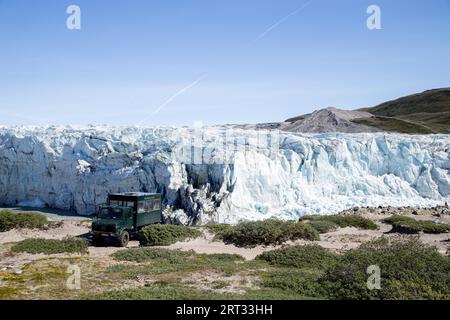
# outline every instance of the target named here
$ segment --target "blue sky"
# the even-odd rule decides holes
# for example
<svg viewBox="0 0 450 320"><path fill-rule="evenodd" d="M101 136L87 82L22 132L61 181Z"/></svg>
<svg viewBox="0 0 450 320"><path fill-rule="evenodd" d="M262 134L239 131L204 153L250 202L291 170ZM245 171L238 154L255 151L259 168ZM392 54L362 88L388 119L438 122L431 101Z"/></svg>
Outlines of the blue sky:
<svg viewBox="0 0 450 320"><path fill-rule="evenodd" d="M191 125L198 120L207 124L279 121L323 107L332 106L348 109L375 105L386 100L432 88L450 86L450 0L311 0L198 0L120 0L111 1L105 0L0 0L0 124L48 124ZM66 9L71 3L81 7L81 30L67 30L66 25ZM368 30L366 8L372 4L380 5L382 16L382 30Z"/></svg>

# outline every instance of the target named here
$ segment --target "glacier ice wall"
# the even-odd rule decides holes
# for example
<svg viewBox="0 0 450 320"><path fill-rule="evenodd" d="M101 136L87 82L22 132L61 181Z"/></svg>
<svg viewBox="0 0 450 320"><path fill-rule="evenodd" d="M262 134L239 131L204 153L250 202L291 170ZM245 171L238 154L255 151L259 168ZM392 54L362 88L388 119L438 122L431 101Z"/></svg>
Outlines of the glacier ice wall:
<svg viewBox="0 0 450 320"><path fill-rule="evenodd" d="M0 204L42 206L63 209L76 210L80 215L95 212L96 206L104 202L108 193L131 191L160 192L164 195L165 213L167 219L178 223L235 222L242 219L262 219L274 216L287 219L307 214L331 214L356 206L432 206L450 200L450 135L413 136L409 135L376 133L358 134L308 134L280 133L270 138L277 148L262 147L250 148L248 143L259 134L249 130L231 130L226 127L209 127L201 130L201 144L192 143L192 128L166 128L49 126L45 127L0 127ZM194 157L200 157L200 161L195 161Z"/></svg>

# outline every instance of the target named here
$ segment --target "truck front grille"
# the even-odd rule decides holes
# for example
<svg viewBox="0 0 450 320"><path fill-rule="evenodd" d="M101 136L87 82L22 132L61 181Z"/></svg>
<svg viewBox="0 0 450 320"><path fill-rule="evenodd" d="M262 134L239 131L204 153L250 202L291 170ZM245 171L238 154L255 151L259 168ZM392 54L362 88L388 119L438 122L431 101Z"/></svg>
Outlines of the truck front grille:
<svg viewBox="0 0 450 320"><path fill-rule="evenodd" d="M115 232L116 230L115 225L101 225L97 226L96 230L98 231L109 232Z"/></svg>

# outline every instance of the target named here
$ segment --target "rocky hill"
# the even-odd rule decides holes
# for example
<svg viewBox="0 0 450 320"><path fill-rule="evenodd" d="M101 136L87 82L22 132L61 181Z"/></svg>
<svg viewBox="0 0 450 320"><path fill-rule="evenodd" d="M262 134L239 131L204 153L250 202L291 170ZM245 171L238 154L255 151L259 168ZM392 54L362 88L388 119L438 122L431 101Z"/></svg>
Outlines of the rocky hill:
<svg viewBox="0 0 450 320"><path fill-rule="evenodd" d="M318 110L312 113L294 117L278 123L267 123L252 125L237 125L233 127L248 129L278 129L290 132L311 132L315 133L334 132L354 133L367 132L379 132L377 131L417 134L444 133L450 133L450 88L444 88L426 91L383 103L374 107L355 110L344 110L332 107Z"/></svg>

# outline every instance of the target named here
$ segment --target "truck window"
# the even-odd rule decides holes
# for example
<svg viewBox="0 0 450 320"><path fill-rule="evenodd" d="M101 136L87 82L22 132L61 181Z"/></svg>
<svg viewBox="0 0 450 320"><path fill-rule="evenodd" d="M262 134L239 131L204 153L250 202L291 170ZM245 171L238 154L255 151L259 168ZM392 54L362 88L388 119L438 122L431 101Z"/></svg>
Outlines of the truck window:
<svg viewBox="0 0 450 320"><path fill-rule="evenodd" d="M160 200L158 199L154 199L153 202L153 210L160 210Z"/></svg>
<svg viewBox="0 0 450 320"><path fill-rule="evenodd" d="M123 201L114 200L110 200L109 203L110 206L121 206L122 202Z"/></svg>
<svg viewBox="0 0 450 320"><path fill-rule="evenodd" d="M123 206L125 207L129 207L134 208L134 202L132 201L124 201L124 202Z"/></svg>
<svg viewBox="0 0 450 320"><path fill-rule="evenodd" d="M150 200L146 200L145 203L145 208L146 212L152 211L153 209L152 205L152 201Z"/></svg>
<svg viewBox="0 0 450 320"><path fill-rule="evenodd" d="M100 210L98 217L104 219L120 219L124 216L123 215L122 209L116 208L104 208Z"/></svg>
<svg viewBox="0 0 450 320"><path fill-rule="evenodd" d="M139 201L138 204L138 213L143 213L147 211L145 207L145 202L143 201Z"/></svg>

